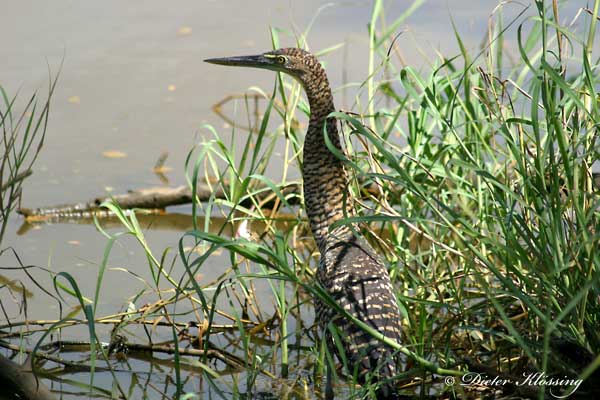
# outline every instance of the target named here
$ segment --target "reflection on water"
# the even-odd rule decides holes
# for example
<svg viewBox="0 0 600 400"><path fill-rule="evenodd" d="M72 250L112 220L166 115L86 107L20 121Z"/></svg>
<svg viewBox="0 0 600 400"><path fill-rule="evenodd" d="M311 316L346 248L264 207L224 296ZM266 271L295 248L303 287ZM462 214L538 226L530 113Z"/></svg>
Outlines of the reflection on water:
<svg viewBox="0 0 600 400"><path fill-rule="evenodd" d="M249 222L244 219L217 217L210 217L207 224L207 218L201 216L196 218L196 226L201 228L208 227L207 232L233 237L242 227L258 234L265 231L268 226L284 233L297 223L297 219L294 215L278 214L277 217L267 221L253 220ZM135 215L142 229L146 230L167 231L184 232L194 229L194 222L191 214L175 213L145 213L141 212ZM59 224L69 224L94 226L96 222L104 229L115 229L122 228L122 224L116 216L107 216L96 219L90 216L76 217L67 218L61 217L45 219L37 222L33 221L23 220L17 231L17 235L25 235L32 230L45 229L52 229L52 225Z"/></svg>

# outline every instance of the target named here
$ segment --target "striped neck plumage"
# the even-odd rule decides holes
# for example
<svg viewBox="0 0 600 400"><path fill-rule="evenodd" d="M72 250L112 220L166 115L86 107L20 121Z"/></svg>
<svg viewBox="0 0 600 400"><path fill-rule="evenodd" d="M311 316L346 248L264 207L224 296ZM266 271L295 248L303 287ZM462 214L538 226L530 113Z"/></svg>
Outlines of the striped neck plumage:
<svg viewBox="0 0 600 400"><path fill-rule="evenodd" d="M335 119L327 117L335 110L332 94L325 71L319 62L310 52L297 48L285 48L257 55L216 58L205 60L210 63L222 65L260 68L289 74L301 82L306 92L311 110L310 122L304 145L304 156L303 171L305 205L313 234L321 252L327 248L327 244L337 237L345 239L351 230L347 227L338 227L332 230L332 224L350 214L352 209L350 199L346 196L348 180L341 161L328 149L324 136L327 135L332 146L341 153L342 149Z"/></svg>
<svg viewBox="0 0 600 400"><path fill-rule="evenodd" d="M304 75L302 81L309 102L311 115L303 150L303 166L304 198L312 232L321 252L326 249L330 241L342 239L352 232L347 226L341 226L332 230L330 225L346 216L352 215L351 199L347 195L348 178L341 160L328 149L325 139L326 133L331 144L341 153L343 152L337 127L337 121L327 115L335 111L332 93L324 70L317 61L311 74Z"/></svg>

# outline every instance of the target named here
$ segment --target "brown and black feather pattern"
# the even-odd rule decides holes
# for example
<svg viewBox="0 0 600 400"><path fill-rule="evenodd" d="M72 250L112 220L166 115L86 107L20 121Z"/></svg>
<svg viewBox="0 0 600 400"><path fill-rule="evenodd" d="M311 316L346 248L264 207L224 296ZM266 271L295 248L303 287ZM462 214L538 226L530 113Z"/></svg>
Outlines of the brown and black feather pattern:
<svg viewBox="0 0 600 400"><path fill-rule="evenodd" d="M335 111L332 94L325 71L313 55L301 49L290 48L276 51L289 57L291 63L303 63L305 68L297 65L293 74L302 84L309 100L311 115L303 150L303 168L304 198L311 228L321 254L318 273L319 282L340 306L349 313L391 339L399 341L401 329L399 311L387 269L370 245L346 225L330 231L331 224L347 215L353 215L349 199L344 199L348 181L342 162L327 148L324 138L324 126L332 144L342 152L336 121L326 116ZM351 322L317 300L316 305L316 317L323 334L327 335L328 326L331 322L337 329L352 373L356 371L362 384L367 380L367 375L371 374L374 381L390 380L397 372L397 358L393 356L393 350ZM395 396L392 382L383 383L379 395L391 398Z"/></svg>
<svg viewBox="0 0 600 400"><path fill-rule="evenodd" d="M281 72L291 75L301 82L307 95L311 110L310 121L303 148L303 164L304 200L312 231L321 255L318 271L318 281L340 307L353 316L391 339L399 341L401 329L399 312L388 272L381 260L370 245L349 226L342 226L332 229L333 223L353 213L350 200L346 198L348 179L342 163L328 148L325 141L325 132L334 147L342 151L336 120L327 116L335 110L332 94L325 71L313 55L301 49L287 48L258 55L205 60L213 64L262 68ZM316 317L322 333L334 353L336 348L331 337L339 337L351 374L356 374L360 383L371 381L379 383L378 400L398 398L392 379L397 373L397 363L392 348L377 340L332 308L326 306L317 299L316 304ZM338 335L329 335L331 326Z"/></svg>

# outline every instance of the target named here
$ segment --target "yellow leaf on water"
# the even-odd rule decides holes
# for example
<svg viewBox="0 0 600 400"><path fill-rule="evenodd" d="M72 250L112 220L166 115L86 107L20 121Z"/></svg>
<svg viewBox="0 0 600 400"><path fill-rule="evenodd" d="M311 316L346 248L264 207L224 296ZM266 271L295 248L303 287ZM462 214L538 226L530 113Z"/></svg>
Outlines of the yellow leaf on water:
<svg viewBox="0 0 600 400"><path fill-rule="evenodd" d="M172 84L170 84L169 86L168 84L167 90L170 92L174 92L176 90L176 86Z"/></svg>
<svg viewBox="0 0 600 400"><path fill-rule="evenodd" d="M191 34L192 32L192 28L187 26L183 26L178 29L178 35L182 36L186 36Z"/></svg>
<svg viewBox="0 0 600 400"><path fill-rule="evenodd" d="M103 152L102 151L102 155L107 158L123 158L127 157L127 154L123 152L116 150L108 150Z"/></svg>
<svg viewBox="0 0 600 400"><path fill-rule="evenodd" d="M155 167L153 168L153 172L158 173L165 173L169 172L173 170L174 169L168 166L161 166L159 167Z"/></svg>
<svg viewBox="0 0 600 400"><path fill-rule="evenodd" d="M67 101L72 104L79 104L81 100L80 97L75 95L68 98Z"/></svg>

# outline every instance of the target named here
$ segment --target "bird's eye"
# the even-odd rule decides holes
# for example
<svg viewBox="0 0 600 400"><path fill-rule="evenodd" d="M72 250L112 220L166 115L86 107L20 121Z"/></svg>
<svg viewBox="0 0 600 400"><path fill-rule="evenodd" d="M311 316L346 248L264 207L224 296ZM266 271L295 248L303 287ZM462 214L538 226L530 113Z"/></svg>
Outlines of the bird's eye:
<svg viewBox="0 0 600 400"><path fill-rule="evenodd" d="M285 64L286 60L287 59L283 56L279 56L276 58L276 62L279 64Z"/></svg>

